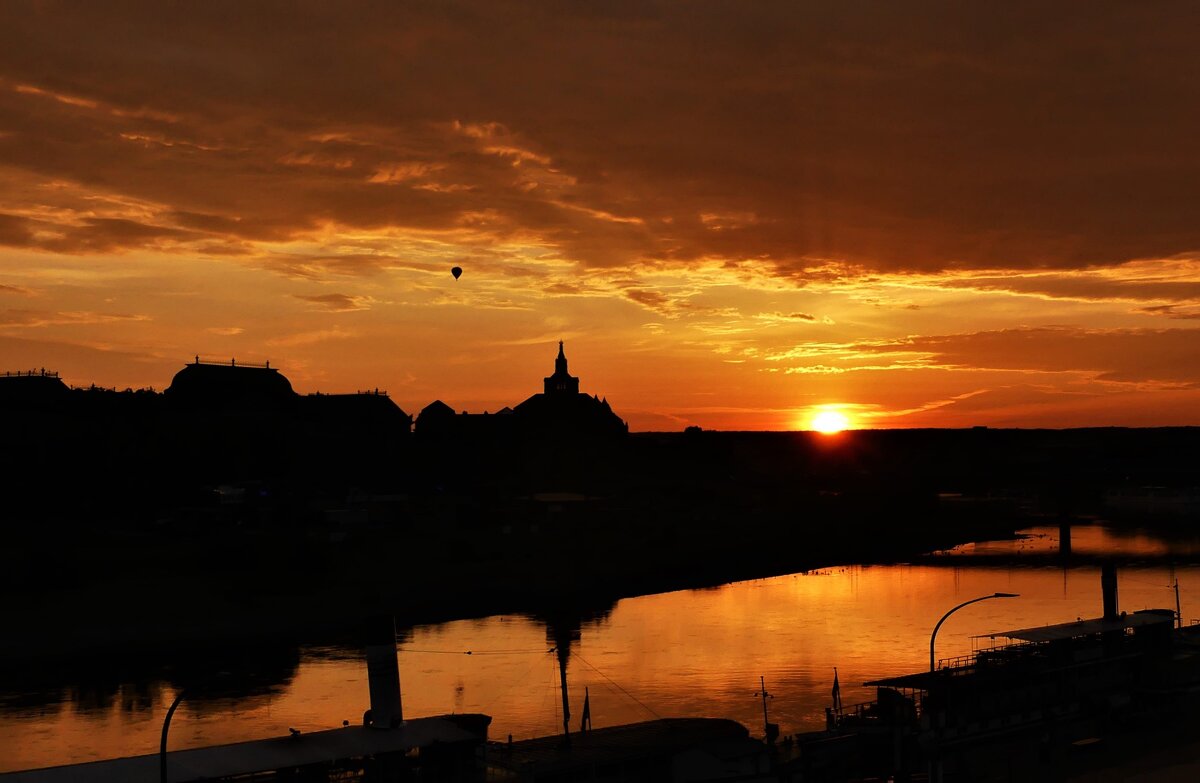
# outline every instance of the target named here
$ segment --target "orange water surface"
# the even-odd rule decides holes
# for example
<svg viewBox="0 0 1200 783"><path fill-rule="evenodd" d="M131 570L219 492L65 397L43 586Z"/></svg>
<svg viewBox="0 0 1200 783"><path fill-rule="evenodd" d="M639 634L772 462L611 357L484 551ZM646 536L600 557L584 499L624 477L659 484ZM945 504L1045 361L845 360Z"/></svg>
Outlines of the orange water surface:
<svg viewBox="0 0 1200 783"><path fill-rule="evenodd" d="M931 627L946 610L967 599L1000 591L1020 594L1020 598L979 602L957 613L939 631L938 658L968 654L999 631L1101 614L1099 569L1020 565L980 567L971 563L971 552L1012 553L1056 548L1058 528L1030 529L1022 539L956 548L943 565L851 566L622 600L606 615L583 623L567 669L574 725L587 688L595 728L662 716L733 717L761 736L763 719L758 677L765 676L770 718L785 734L822 727L837 666L844 704L872 699L864 680L927 668ZM524 738L562 730L557 664L544 624L524 616L497 616L406 629L401 633L399 658L405 714L411 716L480 711L492 715L491 738ZM176 691L166 680L148 672L102 685L68 685L37 693L0 693L0 771L156 752L164 713ZM185 699L171 726L172 749L284 735L290 727L310 732L360 721L368 700L365 663L359 651L337 647L303 647L275 683L250 697ZM1120 570L1120 609L1174 608L1173 582L1178 578L1184 619L1200 616L1200 568L1153 562ZM1195 547L1141 533L1121 536L1096 525L1073 530L1074 551L1162 554L1176 550L1185 562Z"/></svg>

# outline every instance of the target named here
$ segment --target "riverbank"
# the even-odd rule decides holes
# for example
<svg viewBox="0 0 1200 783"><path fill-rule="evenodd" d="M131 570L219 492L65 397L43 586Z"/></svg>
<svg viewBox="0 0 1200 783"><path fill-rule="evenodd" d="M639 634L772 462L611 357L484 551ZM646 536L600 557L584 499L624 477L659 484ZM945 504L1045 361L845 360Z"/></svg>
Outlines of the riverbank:
<svg viewBox="0 0 1200 783"><path fill-rule="evenodd" d="M364 529L342 537L324 529L301 536L289 531L235 531L158 534L150 532L80 534L69 552L53 553L55 536L37 536L20 542L13 555L38 577L10 583L9 631L0 640L0 660L10 665L51 667L83 658L137 655L162 656L264 642L304 643L326 637L352 639L364 619L393 613L399 627L507 613L587 615L606 612L620 598L694 588L844 564L897 562L936 548L1011 534L1015 521L926 518L919 524L894 519L883 525L873 516L841 514L827 521L791 524L777 517L690 521L686 526L626 517L601 529L591 525L519 535L495 531L419 534L410 529Z"/></svg>
<svg viewBox="0 0 1200 783"><path fill-rule="evenodd" d="M1195 466L1163 455L1196 454L1200 429L1037 431L865 431L829 438L809 433L686 433L633 435L618 448L505 452L412 443L392 456L400 461L376 481L350 470L327 476L308 473L264 474L261 480L208 484L173 462L163 483L133 464L108 465L122 480L109 482L100 473L64 492L46 471L20 495L25 503L5 520L6 569L0 575L0 593L8 599L10 631L0 639L0 661L46 661L114 651L164 651L264 638L305 639L328 633L350 636L364 618L386 612L405 625L501 613L596 613L623 597L713 585L834 565L899 561L932 549L1009 534L1031 513L1083 515L1103 510L1106 487L1136 485L1191 487Z"/></svg>
<svg viewBox="0 0 1200 783"><path fill-rule="evenodd" d="M973 566L967 546L957 565L911 566L912 557L895 566L831 567L803 575L739 582L720 587L633 598L574 625L555 617L502 614L483 619L425 625L399 634L406 709L416 716L475 709L496 716L495 738L550 735L561 723L552 710L559 698L554 656L546 653L558 635L571 637L571 700L576 709L587 685L598 727L642 719L649 714L643 704L663 715L723 716L761 732L761 703L747 696L763 675L772 694L771 717L785 734L821 727L834 666L839 666L846 703L873 700L875 692L860 686L865 680L922 670L927 662L930 629L943 611L969 597L1001 590L1022 594L1022 600L988 602L957 614L939 637L938 656L951 657L970 651L979 633L1058 622L1099 613L1102 602L1094 569ZM308 638L301 645L276 645L258 638L196 650L196 661L175 653L142 660L88 660L94 668L70 670L74 662L62 661L38 675L28 667L7 667L22 674L21 687L0 693L13 745L43 741L51 753L61 746L111 748L154 748L163 712L174 693L211 672L244 672L256 678L248 685L226 679L210 682L180 725L229 739L284 734L291 725L307 731L358 718L367 697L364 660L356 638ZM1171 601L1166 565L1151 571L1131 572L1121 585L1121 609L1160 607ZM1033 535L986 547L1020 549L1054 535L1055 527L1042 520ZM1199 570L1180 568L1185 611L1200 593ZM1105 536L1105 551L1121 552L1126 541L1120 536ZM1087 523L1076 529L1075 541L1097 543ZM619 692L605 674L637 699Z"/></svg>

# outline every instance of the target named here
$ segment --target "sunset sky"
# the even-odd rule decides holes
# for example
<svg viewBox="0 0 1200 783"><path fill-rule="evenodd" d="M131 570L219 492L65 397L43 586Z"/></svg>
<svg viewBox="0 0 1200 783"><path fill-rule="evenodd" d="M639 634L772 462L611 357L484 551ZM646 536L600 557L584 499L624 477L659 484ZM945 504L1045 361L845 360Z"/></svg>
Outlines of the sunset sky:
<svg viewBox="0 0 1200 783"><path fill-rule="evenodd" d="M538 4L483 1L405 3L4 3L0 8L0 369L55 368L71 384L162 388L192 356L272 362L303 392L384 388L412 414L438 397L460 411L497 410L540 390L562 338L583 391L604 395L633 429L794 429L833 409L860 427L1200 425L1200 7L1193 3L634 2Z"/></svg>

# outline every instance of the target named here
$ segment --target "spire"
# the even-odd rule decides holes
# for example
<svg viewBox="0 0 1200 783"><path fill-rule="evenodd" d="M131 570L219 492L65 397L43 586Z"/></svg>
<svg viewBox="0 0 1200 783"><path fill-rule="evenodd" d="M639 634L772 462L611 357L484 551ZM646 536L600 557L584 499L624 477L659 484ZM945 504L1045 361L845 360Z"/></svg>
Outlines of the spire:
<svg viewBox="0 0 1200 783"><path fill-rule="evenodd" d="M558 355L555 361L555 371L556 375L567 375L568 373L567 360L565 356L563 341L559 340L559 350Z"/></svg>
<svg viewBox="0 0 1200 783"><path fill-rule="evenodd" d="M549 377L545 378L544 383L545 394L557 394L561 393L578 394L579 379L570 375L568 371L568 362L565 354L563 341L560 339L558 354L555 361L555 372Z"/></svg>

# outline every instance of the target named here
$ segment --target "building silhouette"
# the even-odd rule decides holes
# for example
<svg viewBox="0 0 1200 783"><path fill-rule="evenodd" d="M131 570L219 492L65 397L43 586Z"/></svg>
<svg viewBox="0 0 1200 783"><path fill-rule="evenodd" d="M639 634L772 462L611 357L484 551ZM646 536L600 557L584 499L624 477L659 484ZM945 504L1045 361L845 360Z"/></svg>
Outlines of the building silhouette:
<svg viewBox="0 0 1200 783"><path fill-rule="evenodd" d="M343 394L297 394L287 377L268 363L210 362L197 358L178 372L163 395L176 437L172 447L175 457L197 475L208 475L214 480L242 482L250 480L317 481L332 485L379 484L401 469L399 458L410 436L412 420L386 393L377 390Z"/></svg>
<svg viewBox="0 0 1200 783"><path fill-rule="evenodd" d="M440 492L468 495L476 492L529 496L543 491L594 492L623 461L617 454L628 445L628 425L614 413L607 400L579 391L580 379L570 374L564 344L560 341L552 375L543 378L543 389L514 406L483 413L458 412L439 399L422 409L416 420L414 454L420 458L414 474L419 485Z"/></svg>
<svg viewBox="0 0 1200 783"><path fill-rule="evenodd" d="M289 380L268 362L261 364L204 361L198 356L175 375L164 396L173 408L184 409L193 414L218 413L226 415L281 416L294 418L293 426L314 425L347 432L373 426L376 438L405 436L410 432L412 420L387 394L376 389L345 394L316 393L301 395L295 392Z"/></svg>
<svg viewBox="0 0 1200 783"><path fill-rule="evenodd" d="M578 440L594 440L620 437L628 433L628 425L615 414L606 399L579 391L580 379L570 374L562 340L560 342L553 375L545 378L543 392L530 397L516 406L513 411L522 428L529 434L555 440L571 439Z"/></svg>
<svg viewBox="0 0 1200 783"><path fill-rule="evenodd" d="M505 441L550 440L583 444L587 441L622 437L628 433L628 425L615 414L607 400L579 391L580 378L570 375L563 342L559 340L559 348L554 367L554 373L543 380L543 391L533 395L512 408L506 407L494 413L458 413L442 400L436 400L421 410L416 421L416 433L423 438L470 438Z"/></svg>
<svg viewBox="0 0 1200 783"><path fill-rule="evenodd" d="M43 368L39 370L19 371L8 371L0 375L0 405L9 406L47 405L61 401L69 395L69 388L59 377L58 372L49 372Z"/></svg>
<svg viewBox="0 0 1200 783"><path fill-rule="evenodd" d="M194 409L240 409L248 412L266 410L277 411L290 408L298 396L287 378L268 364L237 364L235 360L225 363L203 361L197 355L195 360L176 373L164 394L170 403Z"/></svg>
<svg viewBox="0 0 1200 783"><path fill-rule="evenodd" d="M13 422L12 431L21 447L0 459L0 463L24 488L23 501L32 506L61 486L76 487L81 503L151 516L160 509L200 507L232 497L255 497L260 506L286 497L315 508L335 507L351 494L421 497L431 493L519 495L543 491L579 491L602 482L608 471L624 462L614 455L627 443L628 428L604 399L580 391L580 379L570 373L564 346L560 341L552 375L544 378L542 390L514 406L483 414L459 413L439 400L423 408L416 423L382 390L345 394L300 394L277 367L231 360L215 362L197 356L178 371L165 391L68 387L55 372L39 370L0 373L0 407ZM275 518L296 518L298 511L280 508Z"/></svg>
<svg viewBox="0 0 1200 783"><path fill-rule="evenodd" d="M420 411L415 421L415 431L422 436L443 436L455 433L459 430L458 414L447 404L439 399L432 402Z"/></svg>
<svg viewBox="0 0 1200 783"><path fill-rule="evenodd" d="M559 340L559 351L555 363L555 370L554 374L544 379L544 394L548 396L553 395L567 395L579 393L579 378L569 375L568 364L564 351L564 342Z"/></svg>

